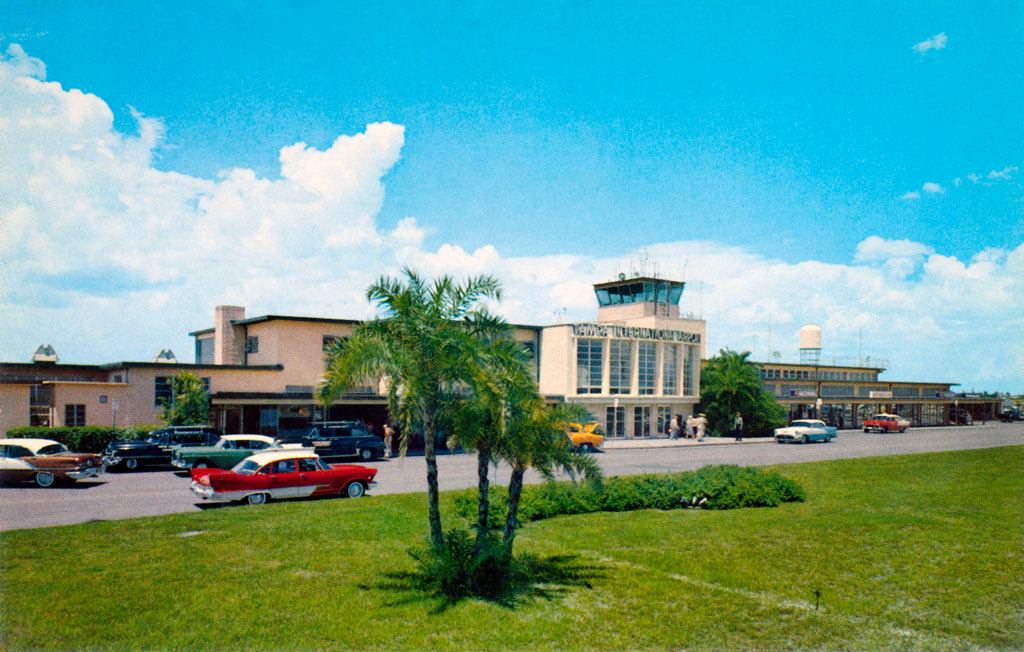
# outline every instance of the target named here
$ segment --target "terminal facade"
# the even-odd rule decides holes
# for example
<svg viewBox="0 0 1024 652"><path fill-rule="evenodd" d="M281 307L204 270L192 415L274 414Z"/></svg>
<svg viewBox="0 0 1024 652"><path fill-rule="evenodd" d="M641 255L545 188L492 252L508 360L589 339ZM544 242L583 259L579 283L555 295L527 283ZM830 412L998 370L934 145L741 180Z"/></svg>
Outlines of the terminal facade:
<svg viewBox="0 0 1024 652"><path fill-rule="evenodd" d="M214 326L193 332L195 363L179 363L164 350L152 362L117 362L101 365L64 364L42 346L32 362L0 364L0 434L17 426L133 426L159 423L162 403L171 400L171 379L178 373L189 371L202 379L211 395L211 424L228 433L259 433L271 435L320 420L360 419L378 433L387 419L385 379L370 379L328 406L316 400L316 388L324 372L325 352L334 340L350 336L359 320L270 315L247 318L243 306L218 306L214 312ZM650 277L621 278L594 286L599 308L595 321L542 326L514 325L513 337L533 355L533 369L541 394L551 402L581 403L614 439L664 436L672 416L689 417L700 400L700 362L707 358L705 321L679 315L679 302L685 283ZM776 363L761 363L762 379L795 419L817 413L838 425L857 427L863 417L882 411L899 413L916 425L945 425L958 410L968 410L975 419L995 418L996 402L961 398L951 392L952 383L909 383L878 380L881 368Z"/></svg>

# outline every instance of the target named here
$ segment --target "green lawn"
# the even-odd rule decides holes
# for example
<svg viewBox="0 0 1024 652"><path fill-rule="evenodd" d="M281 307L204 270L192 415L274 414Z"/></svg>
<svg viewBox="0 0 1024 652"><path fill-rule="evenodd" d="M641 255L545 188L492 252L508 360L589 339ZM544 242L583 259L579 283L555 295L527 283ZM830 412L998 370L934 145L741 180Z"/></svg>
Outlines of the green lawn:
<svg viewBox="0 0 1024 652"><path fill-rule="evenodd" d="M1022 649L1024 638L1024 447L791 465L775 468L805 487L808 502L767 509L610 513L557 518L526 525L517 540L517 550L547 556L578 554L577 562L597 569L589 584L507 608L474 599L437 612L437 602L383 588L384 574L412 568L404 549L423 540L426 530L424 495L391 496L296 502L1 534L0 649L192 650L403 649L442 650L906 649L911 650Z"/></svg>

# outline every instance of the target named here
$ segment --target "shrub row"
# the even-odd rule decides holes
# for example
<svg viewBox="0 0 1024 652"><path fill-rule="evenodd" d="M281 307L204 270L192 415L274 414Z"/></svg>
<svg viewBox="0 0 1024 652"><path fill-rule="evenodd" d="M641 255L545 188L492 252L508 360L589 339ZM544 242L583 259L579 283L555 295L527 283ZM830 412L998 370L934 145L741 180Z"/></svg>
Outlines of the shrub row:
<svg viewBox="0 0 1024 652"><path fill-rule="evenodd" d="M154 425L128 428L116 428L97 426L69 427L23 427L10 429L5 436L9 438L38 438L54 440L63 443L71 450L75 452L102 453L113 439L130 439L144 437L150 432L161 426Z"/></svg>
<svg viewBox="0 0 1024 652"><path fill-rule="evenodd" d="M524 486L518 516L520 523L566 514L577 514L604 511L624 511L653 508L666 510L695 504L706 509L725 509L776 506L784 502L799 502L805 499L804 491L797 483L776 473L756 468L731 465L704 466L700 470L669 474L616 477L605 480L602 485L558 482ZM503 524L507 514L507 488L493 486L490 493L490 519L492 528ZM471 521L476 519L478 495L476 489L468 489L454 495L457 512Z"/></svg>

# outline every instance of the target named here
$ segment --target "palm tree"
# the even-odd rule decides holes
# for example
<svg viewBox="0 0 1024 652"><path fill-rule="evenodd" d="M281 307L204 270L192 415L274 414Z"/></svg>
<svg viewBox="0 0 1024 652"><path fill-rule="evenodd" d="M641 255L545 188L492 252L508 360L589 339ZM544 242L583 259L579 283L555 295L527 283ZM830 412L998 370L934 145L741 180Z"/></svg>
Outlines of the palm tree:
<svg viewBox="0 0 1024 652"><path fill-rule="evenodd" d="M582 477L598 483L602 476L601 469L591 454L581 452L573 447L564 430L564 423L588 420L589 416L584 408L578 405L546 405L534 388L532 392L515 392L510 396L505 435L499 444L498 455L513 467L508 492L508 510L502 540L508 554L511 554L518 522L518 510L526 471L532 467L547 480L553 480L556 472L566 472L571 478Z"/></svg>
<svg viewBox="0 0 1024 652"><path fill-rule="evenodd" d="M749 360L750 352L736 352L727 348L719 351L719 356L709 359L707 365L701 372L701 391L700 410L706 414L712 429L722 433L728 431L737 412L743 414L748 430L756 431L780 425L780 421L784 420L776 399L765 390L757 365Z"/></svg>
<svg viewBox="0 0 1024 652"><path fill-rule="evenodd" d="M402 451L407 447L409 432L423 431L428 494L428 516L431 543L442 546L443 537L438 498L438 478L435 438L440 420L460 396L470 379L479 348L479 334L500 326L502 321L488 315L480 303L486 299L501 300L500 282L490 276L473 277L460 284L446 275L429 283L409 268L403 268L404 280L381 277L368 288L366 296L384 315L359 325L348 340L336 340L327 353L327 369L319 391L320 399L327 405L344 392L368 378L386 377L388 385L388 403L391 416L400 425Z"/></svg>

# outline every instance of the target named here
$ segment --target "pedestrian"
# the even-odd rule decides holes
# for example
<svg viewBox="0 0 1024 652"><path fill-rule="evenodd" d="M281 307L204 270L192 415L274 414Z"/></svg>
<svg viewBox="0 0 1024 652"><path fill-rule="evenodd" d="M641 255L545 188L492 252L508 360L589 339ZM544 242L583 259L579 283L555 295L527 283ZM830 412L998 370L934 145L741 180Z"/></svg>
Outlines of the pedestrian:
<svg viewBox="0 0 1024 652"><path fill-rule="evenodd" d="M679 423L678 416L673 416L670 422L669 431L670 439L678 439L680 434L680 427Z"/></svg>
<svg viewBox="0 0 1024 652"><path fill-rule="evenodd" d="M696 432L697 441L702 442L704 439L705 429L707 424L707 420L704 413L700 413L698 417L694 421Z"/></svg>
<svg viewBox="0 0 1024 652"><path fill-rule="evenodd" d="M733 431L734 437L736 441L742 441L743 420L740 412L737 412L734 419L733 424Z"/></svg>
<svg viewBox="0 0 1024 652"><path fill-rule="evenodd" d="M384 435L385 453L386 457L392 457L392 445L395 432L388 423L384 423Z"/></svg>
<svg viewBox="0 0 1024 652"><path fill-rule="evenodd" d="M695 418L692 414L687 417L685 422L686 432L686 438L690 439L695 437Z"/></svg>

